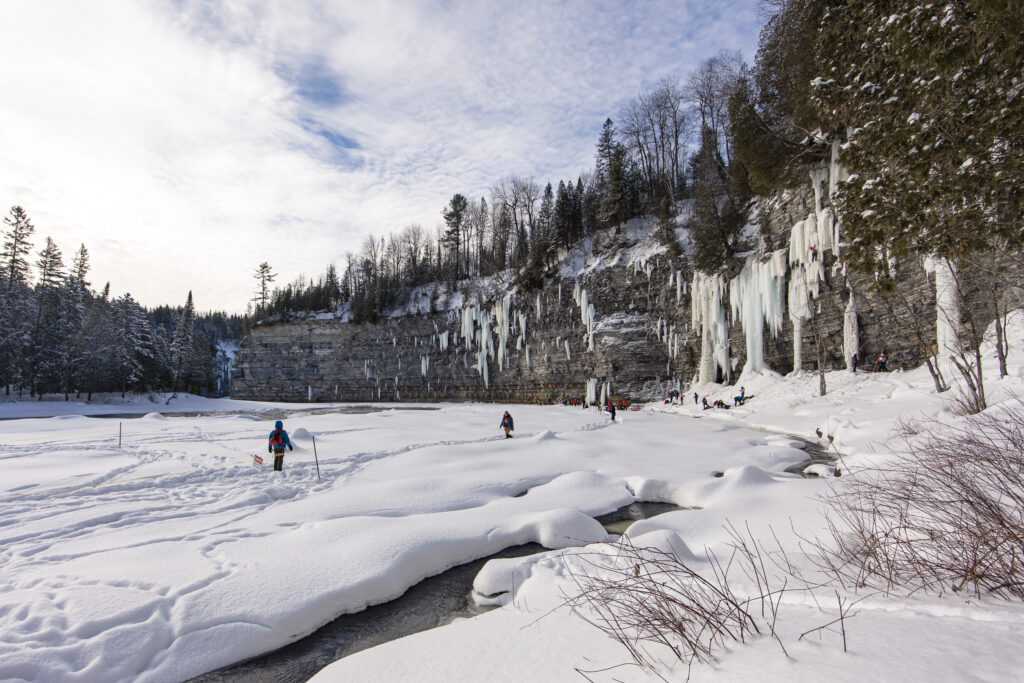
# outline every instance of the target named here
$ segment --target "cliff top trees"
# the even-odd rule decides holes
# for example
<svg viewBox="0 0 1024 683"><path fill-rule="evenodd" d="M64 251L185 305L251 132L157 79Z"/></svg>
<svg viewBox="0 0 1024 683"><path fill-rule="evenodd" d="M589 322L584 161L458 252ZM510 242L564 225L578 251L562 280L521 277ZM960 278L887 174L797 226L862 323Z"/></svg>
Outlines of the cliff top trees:
<svg viewBox="0 0 1024 683"><path fill-rule="evenodd" d="M808 143L808 138L819 125L819 114L811 102L811 81L818 73L814 38L819 32L827 0L783 0L775 4L779 10L769 18L761 32L755 66L750 73L741 71L728 99L729 127L736 156L746 169L752 191L760 196L780 188L797 186L806 182L806 165L821 158L822 148Z"/></svg>
<svg viewBox="0 0 1024 683"><path fill-rule="evenodd" d="M690 162L693 185L694 204L691 216L687 223L694 244L693 263L696 268L707 273L716 273L724 267L733 253L735 241L745 221L743 209L746 198L737 194L718 148L718 137L709 127L702 130L702 145Z"/></svg>
<svg viewBox="0 0 1024 683"><path fill-rule="evenodd" d="M447 206L442 211L442 216L448 228L444 235L444 244L453 252L451 276L453 282L459 281L462 271L461 265L462 259L462 247L464 226L468 219L468 201L464 195L457 193L452 196Z"/></svg>
<svg viewBox="0 0 1024 683"><path fill-rule="evenodd" d="M825 16L819 49L822 74L815 82L814 99L824 119L849 126L849 139L841 156L852 177L839 187L837 204L843 219L844 235L851 243L846 256L855 267L869 273L886 273L890 259L919 254L957 260L986 250L1024 247L1021 198L1024 193L1024 75L1021 71L1024 53L1019 37L1024 30L1024 11L1019 3L968 0L927 6L905 1L884 4L858 0L830 10Z"/></svg>
<svg viewBox="0 0 1024 683"><path fill-rule="evenodd" d="M256 295L253 300L257 305L257 315L261 310L265 310L268 302L269 294L269 284L275 280L276 276L268 262L262 262L257 268L253 276L257 280L258 284Z"/></svg>

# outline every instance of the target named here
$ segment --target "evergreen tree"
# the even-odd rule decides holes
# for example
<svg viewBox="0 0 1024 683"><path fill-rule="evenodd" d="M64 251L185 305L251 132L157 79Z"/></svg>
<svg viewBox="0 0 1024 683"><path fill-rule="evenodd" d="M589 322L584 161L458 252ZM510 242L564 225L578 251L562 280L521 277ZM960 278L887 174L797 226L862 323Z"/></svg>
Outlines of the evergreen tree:
<svg viewBox="0 0 1024 683"><path fill-rule="evenodd" d="M142 377L143 368L141 360L144 354L143 343L143 326L145 321L144 312L138 305L130 294L126 293L112 302L111 309L113 319L114 341L112 359L112 373L117 379L122 398L125 397L128 386L138 382Z"/></svg>
<svg viewBox="0 0 1024 683"><path fill-rule="evenodd" d="M733 196L724 161L719 153L717 135L710 128L705 128L702 135L702 145L691 161L691 169L694 200L692 215L687 224L694 244L693 262L696 268L707 273L715 273L725 266L732 255L735 240L744 223L743 207L738 198Z"/></svg>
<svg viewBox="0 0 1024 683"><path fill-rule="evenodd" d="M34 227L23 208L19 206L13 206L10 211L10 216L4 218L4 222L8 227L4 232L3 248L0 252L0 263L2 263L4 279L7 289L12 289L16 283L28 283L28 264L27 257L31 250L30 238L34 232Z"/></svg>
<svg viewBox="0 0 1024 683"><path fill-rule="evenodd" d="M818 49L822 72L813 95L821 116L835 128L846 126L848 138L840 157L851 178L838 186L836 202L842 218L846 260L858 270L886 274L890 260L924 253L961 264L975 254L996 249L1020 250L1024 244L1022 189L1024 185L1024 71L1024 48L1019 38L1024 30L1024 13L1006 3L968 0L932 5L903 0L881 4L855 0L828 11Z"/></svg>
<svg viewBox="0 0 1024 683"><path fill-rule="evenodd" d="M177 392L181 383L188 375L192 360L193 338L193 329L195 313L191 289L188 294L185 306L177 322L170 350L173 376L172 383L172 391Z"/></svg>
<svg viewBox="0 0 1024 683"><path fill-rule="evenodd" d="M253 300L257 305L257 315L266 310L270 294L269 285L275 280L276 276L272 271L271 266L266 262L262 262L257 268L253 276L257 280L258 284L256 295Z"/></svg>
<svg viewBox="0 0 1024 683"><path fill-rule="evenodd" d="M447 207L442 210L442 216L448 228L444 234L444 243L453 255L452 282L458 281L461 277L462 272L461 265L461 252L462 232L468 216L468 201L462 194L456 193L452 197Z"/></svg>
<svg viewBox="0 0 1024 683"><path fill-rule="evenodd" d="M35 289L35 312L33 328L26 355L28 363L28 375L31 393L38 393L41 400L43 392L57 390L63 373L62 357L65 353L67 340L63 337L60 322L62 305L65 293L62 289L65 280L64 267L61 251L53 240L47 237L36 265L40 276Z"/></svg>

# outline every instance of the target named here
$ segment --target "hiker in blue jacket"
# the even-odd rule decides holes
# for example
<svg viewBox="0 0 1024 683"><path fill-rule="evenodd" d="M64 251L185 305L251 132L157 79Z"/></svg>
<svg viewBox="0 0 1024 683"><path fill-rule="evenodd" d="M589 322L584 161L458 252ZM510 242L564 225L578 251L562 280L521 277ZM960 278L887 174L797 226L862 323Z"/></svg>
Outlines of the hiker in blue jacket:
<svg viewBox="0 0 1024 683"><path fill-rule="evenodd" d="M294 451L287 432L283 428L283 422L279 420L275 424L275 429L269 434L268 452L274 453L274 471L283 471L283 465L284 449L286 445L289 451Z"/></svg>
<svg viewBox="0 0 1024 683"><path fill-rule="evenodd" d="M513 438L510 432L514 430L514 424L513 419L508 410L506 410L499 425L500 428L504 429L506 438Z"/></svg>

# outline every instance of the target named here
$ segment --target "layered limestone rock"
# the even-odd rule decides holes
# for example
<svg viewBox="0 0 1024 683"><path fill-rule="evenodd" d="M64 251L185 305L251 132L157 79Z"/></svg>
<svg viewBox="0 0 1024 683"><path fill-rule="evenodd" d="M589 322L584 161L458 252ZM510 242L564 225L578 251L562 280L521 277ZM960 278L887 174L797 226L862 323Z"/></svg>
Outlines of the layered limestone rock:
<svg viewBox="0 0 1024 683"><path fill-rule="evenodd" d="M242 342L232 377L232 396L244 399L310 401L560 401L569 397L603 402L605 398L652 399L697 383L735 381L742 372L815 370L820 360L827 369L846 368L855 352L865 368L884 350L891 369L918 366L935 350L938 318L944 353L951 349L958 331L949 312L949 268L916 259L893 265L901 296L887 298L875 290L870 279L848 272L841 259L842 235L828 199L843 175L834 157L811 172L810 188L782 193L761 207L759 244L744 255L733 277L690 272L685 259L672 259L653 237L654 223L635 222L624 231L605 231L578 244L545 278L541 291L518 291L496 277L492 291L459 291L436 303L441 312L398 315L374 324L354 324L335 319L308 319L257 325ZM975 321L985 325L994 317L992 290L966 282L967 299ZM1013 287L1002 293L1010 307L1024 305L1024 295ZM1019 264L1007 263L1009 276L1024 280ZM936 314L936 286L945 316Z"/></svg>

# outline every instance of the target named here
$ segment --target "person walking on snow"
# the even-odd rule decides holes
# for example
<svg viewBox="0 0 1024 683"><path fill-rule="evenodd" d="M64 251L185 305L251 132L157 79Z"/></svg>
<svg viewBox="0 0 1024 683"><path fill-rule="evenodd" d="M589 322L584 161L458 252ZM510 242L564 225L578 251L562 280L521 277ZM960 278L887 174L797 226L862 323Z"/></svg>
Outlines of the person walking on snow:
<svg viewBox="0 0 1024 683"><path fill-rule="evenodd" d="M616 409L615 405L610 399L607 403L607 410L611 416L611 421L615 421Z"/></svg>
<svg viewBox="0 0 1024 683"><path fill-rule="evenodd" d="M283 471L283 461L285 445L290 452L294 450L287 433L283 428L283 422L279 420L275 422L275 429L269 434L268 452L274 454L274 471Z"/></svg>
<svg viewBox="0 0 1024 683"><path fill-rule="evenodd" d="M514 424L513 419L508 410L506 410L501 421L499 425L500 428L504 429L506 438L512 438L511 431L514 431Z"/></svg>

